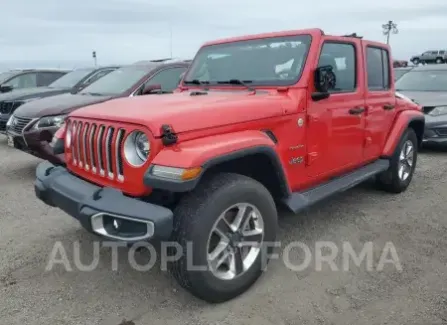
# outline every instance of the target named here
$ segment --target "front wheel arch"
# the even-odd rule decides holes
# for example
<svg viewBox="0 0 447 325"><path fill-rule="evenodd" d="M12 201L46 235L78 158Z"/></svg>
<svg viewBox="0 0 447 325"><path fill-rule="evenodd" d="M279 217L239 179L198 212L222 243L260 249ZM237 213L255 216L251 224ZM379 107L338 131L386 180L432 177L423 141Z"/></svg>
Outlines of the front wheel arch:
<svg viewBox="0 0 447 325"><path fill-rule="evenodd" d="M144 177L144 183L148 186L157 189L164 190L176 193L181 192L189 192L195 189L204 179L208 178L217 173L232 173L246 176L255 179L267 188L275 199L280 199L289 196L291 192L285 173L283 166L276 151L271 146L257 146L235 151L215 157L202 164L202 172L198 177L192 180L183 182L177 182L164 179L155 178L151 173L151 167Z"/></svg>

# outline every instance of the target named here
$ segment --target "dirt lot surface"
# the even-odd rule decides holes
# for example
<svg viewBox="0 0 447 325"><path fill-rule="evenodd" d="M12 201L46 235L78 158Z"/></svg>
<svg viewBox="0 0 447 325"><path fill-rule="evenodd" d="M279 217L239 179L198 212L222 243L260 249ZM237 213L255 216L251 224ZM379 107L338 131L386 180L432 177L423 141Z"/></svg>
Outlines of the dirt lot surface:
<svg viewBox="0 0 447 325"><path fill-rule="evenodd" d="M84 272L75 269L68 271L59 265L49 271L45 270L55 243L61 243L71 263L74 259L74 242L80 242L81 249L80 259L87 265L94 257L93 243L97 238L83 230L76 221L57 209L49 208L35 198L33 190L34 172L39 160L19 151L8 148L4 136L0 138L0 324L11 325L37 324L80 325L106 324L110 325L177 324L287 325L324 324L395 324L416 325L447 324L447 151L424 151L419 157L417 172L411 186L406 193L396 196L377 191L368 183L323 203L298 217L281 212L279 239L284 247L292 241L300 241L312 249L312 261L316 241L331 241L341 248L336 260L337 271L331 271L327 265L319 272L313 262L304 270L294 271L287 268L282 258L271 261L268 270L246 294L225 304L209 305L196 299L178 287L172 279L158 268L143 273L133 269L127 260L128 250L119 250L117 270L112 270L112 256L110 248L102 247L99 253L99 266L92 271ZM349 242L358 253L367 241L374 244L374 270L369 270L364 262L358 267L352 264L348 271L343 270L342 242ZM376 270L382 250L388 241L394 245L402 270L398 270L395 263L386 265L381 272ZM294 264L301 264L305 253L297 249L288 255ZM141 263L148 258L143 252L137 258Z"/></svg>

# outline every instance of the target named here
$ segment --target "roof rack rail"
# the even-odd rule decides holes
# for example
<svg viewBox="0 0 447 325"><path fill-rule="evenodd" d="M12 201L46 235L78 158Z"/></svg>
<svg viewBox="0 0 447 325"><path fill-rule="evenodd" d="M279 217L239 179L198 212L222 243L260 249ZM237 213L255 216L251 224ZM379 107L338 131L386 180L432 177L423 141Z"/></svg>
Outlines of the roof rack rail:
<svg viewBox="0 0 447 325"><path fill-rule="evenodd" d="M364 37L362 36L357 35L357 33L353 33L351 34L344 35L341 37L349 37L362 39Z"/></svg>

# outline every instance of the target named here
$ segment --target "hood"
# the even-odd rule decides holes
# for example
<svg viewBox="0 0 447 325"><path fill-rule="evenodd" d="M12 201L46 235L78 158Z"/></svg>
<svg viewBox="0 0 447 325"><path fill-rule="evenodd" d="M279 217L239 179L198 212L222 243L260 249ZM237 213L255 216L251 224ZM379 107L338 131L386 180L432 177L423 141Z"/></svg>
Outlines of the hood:
<svg viewBox="0 0 447 325"><path fill-rule="evenodd" d="M27 102L16 109L15 115L22 117L34 118L38 118L49 115L56 115L69 113L74 110L80 107L105 101L111 99L111 96L98 96L75 94L68 93L44 98L38 100Z"/></svg>
<svg viewBox="0 0 447 325"><path fill-rule="evenodd" d="M445 92L437 92L415 91L405 91L399 90L398 92L411 99L417 102L419 105L424 106L440 106L447 105L447 91Z"/></svg>
<svg viewBox="0 0 447 325"><path fill-rule="evenodd" d="M70 115L80 117L132 123L147 126L156 136L160 136L160 129L163 124L170 124L173 128L174 132L179 133L192 130L209 129L221 126L250 121L258 120L281 115L285 109L291 109L298 107L298 102L294 100L286 93L270 92L258 90L256 94L242 90L238 91L217 91L213 90L204 95L196 95L192 92L187 91L166 95L150 95L116 99L100 104L88 106L75 111ZM304 98L304 90L301 91L296 98Z"/></svg>
<svg viewBox="0 0 447 325"><path fill-rule="evenodd" d="M59 94L69 92L71 91L71 89L57 88L39 87L34 88L19 89L6 93L0 94L0 101L21 100L25 100L35 98L45 97Z"/></svg>

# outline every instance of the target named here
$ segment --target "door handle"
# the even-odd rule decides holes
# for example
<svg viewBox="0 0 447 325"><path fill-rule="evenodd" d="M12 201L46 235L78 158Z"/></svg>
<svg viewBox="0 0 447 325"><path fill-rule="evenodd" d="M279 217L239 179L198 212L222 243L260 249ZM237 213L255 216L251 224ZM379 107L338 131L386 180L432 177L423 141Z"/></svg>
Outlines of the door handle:
<svg viewBox="0 0 447 325"><path fill-rule="evenodd" d="M358 115L364 112L365 110L365 108L363 107L355 107L357 108L353 108L349 110L349 114L354 115Z"/></svg>
<svg viewBox="0 0 447 325"><path fill-rule="evenodd" d="M385 104L383 107L384 110L391 110L395 108L395 106L391 104Z"/></svg>

